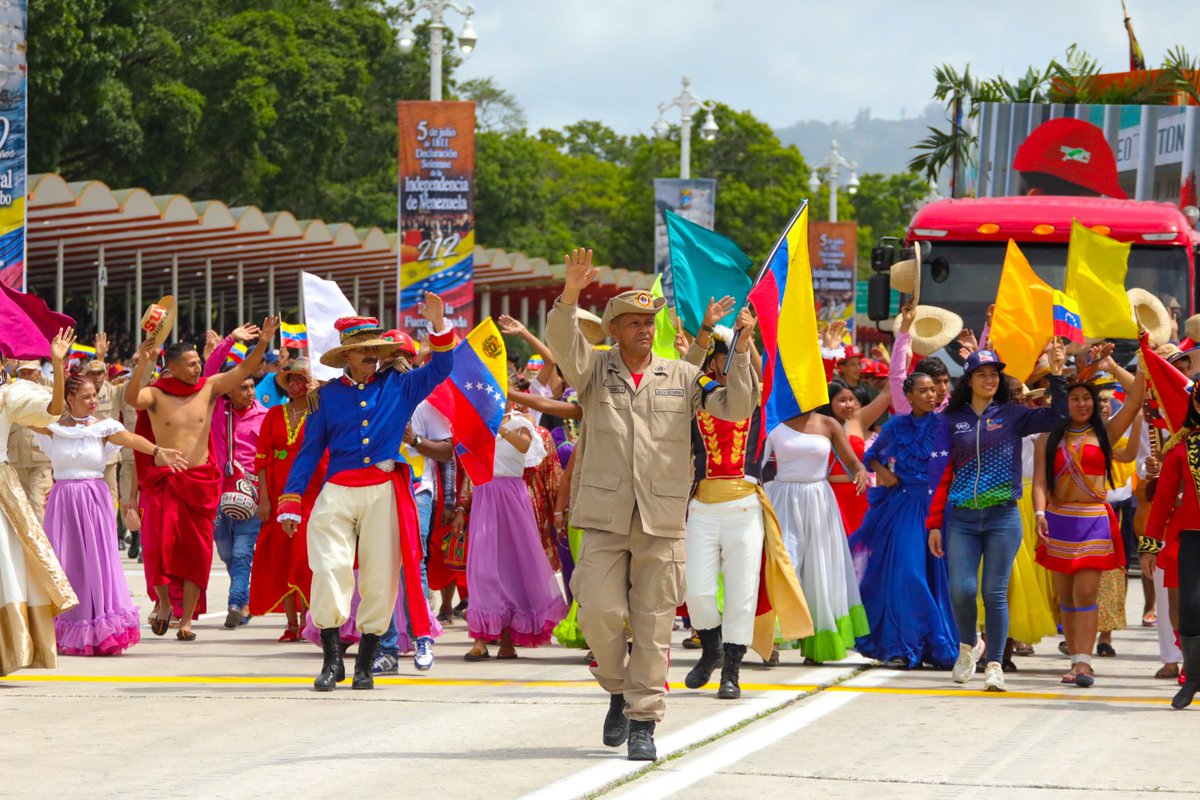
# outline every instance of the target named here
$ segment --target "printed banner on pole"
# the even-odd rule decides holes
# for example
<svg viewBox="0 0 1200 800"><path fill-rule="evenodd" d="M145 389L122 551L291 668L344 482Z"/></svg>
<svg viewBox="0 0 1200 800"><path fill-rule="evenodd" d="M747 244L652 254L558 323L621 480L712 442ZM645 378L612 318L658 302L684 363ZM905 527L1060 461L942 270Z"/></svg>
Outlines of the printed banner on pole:
<svg viewBox="0 0 1200 800"><path fill-rule="evenodd" d="M852 342L856 340L855 316L857 264L857 224L853 222L810 221L808 236L812 273L814 298L820 324L843 319L847 327L847 334Z"/></svg>
<svg viewBox="0 0 1200 800"><path fill-rule="evenodd" d="M27 176L26 127L26 52L27 0L10 0L0 14L0 73L0 282L21 292L26 290L26 180Z"/></svg>
<svg viewBox="0 0 1200 800"><path fill-rule="evenodd" d="M475 245L473 199L475 106L473 102L401 101L398 105L399 141L398 197L399 201L398 226L400 240L398 262L399 287L398 308L399 328L406 330L426 327L417 307L426 290L439 294L446 303L446 317L462 336L474 327L473 249Z"/></svg>
<svg viewBox="0 0 1200 800"><path fill-rule="evenodd" d="M715 205L716 179L683 179L665 178L654 180L655 206L655 275L663 275L662 291L669 308L675 308L674 287L671 272L670 242L664 214L664 210L670 210L687 220L711 231L715 225Z"/></svg>

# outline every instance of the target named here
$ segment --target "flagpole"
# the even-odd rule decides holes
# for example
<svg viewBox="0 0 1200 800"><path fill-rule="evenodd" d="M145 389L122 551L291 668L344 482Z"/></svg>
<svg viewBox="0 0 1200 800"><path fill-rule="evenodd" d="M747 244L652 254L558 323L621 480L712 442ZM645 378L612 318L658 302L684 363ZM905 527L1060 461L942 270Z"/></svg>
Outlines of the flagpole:
<svg viewBox="0 0 1200 800"><path fill-rule="evenodd" d="M784 228L767 257L760 267L754 278L751 288L751 293L765 275L779 249L786 240L787 234L808 206L809 201L805 199ZM724 374L728 374L734 352L741 335L741 328L735 328L729 347L729 355L726 359ZM749 292L746 302L738 313L750 305Z"/></svg>

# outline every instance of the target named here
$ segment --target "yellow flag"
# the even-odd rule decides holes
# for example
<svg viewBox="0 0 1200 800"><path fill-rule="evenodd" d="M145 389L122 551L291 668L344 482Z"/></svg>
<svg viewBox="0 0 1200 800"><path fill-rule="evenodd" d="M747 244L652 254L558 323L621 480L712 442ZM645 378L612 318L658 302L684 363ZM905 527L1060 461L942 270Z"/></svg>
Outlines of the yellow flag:
<svg viewBox="0 0 1200 800"><path fill-rule="evenodd" d="M1028 261L1014 241L1010 240L1008 246L990 327L989 344L1006 364L1006 372L1024 382L1032 373L1037 360L1052 337L1054 328L1053 289L1036 275Z"/></svg>
<svg viewBox="0 0 1200 800"><path fill-rule="evenodd" d="M1076 300L1083 314L1082 326L1084 335L1091 338L1137 338L1138 330L1125 288L1125 281L1131 244L1119 242L1093 231L1073 219L1066 264L1065 292Z"/></svg>

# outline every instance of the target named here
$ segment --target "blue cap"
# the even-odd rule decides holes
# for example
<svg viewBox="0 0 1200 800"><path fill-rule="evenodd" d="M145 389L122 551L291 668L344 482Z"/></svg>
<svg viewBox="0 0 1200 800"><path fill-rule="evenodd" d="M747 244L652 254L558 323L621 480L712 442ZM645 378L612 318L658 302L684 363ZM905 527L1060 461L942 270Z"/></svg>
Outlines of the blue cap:
<svg viewBox="0 0 1200 800"><path fill-rule="evenodd" d="M263 357L264 361L269 364L273 364L278 363L279 359L278 353L272 350L267 350Z"/></svg>
<svg viewBox="0 0 1200 800"><path fill-rule="evenodd" d="M977 368L987 365L995 366L999 370L1004 370L1006 364L1000 360L998 356L994 351L988 350L977 350L970 355L967 359L964 366L964 375L970 376Z"/></svg>

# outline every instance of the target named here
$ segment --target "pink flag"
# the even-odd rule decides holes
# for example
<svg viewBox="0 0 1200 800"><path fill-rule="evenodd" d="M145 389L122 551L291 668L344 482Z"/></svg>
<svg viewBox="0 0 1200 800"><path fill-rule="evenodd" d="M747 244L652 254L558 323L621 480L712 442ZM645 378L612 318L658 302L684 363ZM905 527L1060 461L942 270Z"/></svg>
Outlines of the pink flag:
<svg viewBox="0 0 1200 800"><path fill-rule="evenodd" d="M50 310L41 298L15 290L0 282L0 355L6 358L23 359L50 358L50 342L61 328L74 327L74 320L68 316Z"/></svg>

